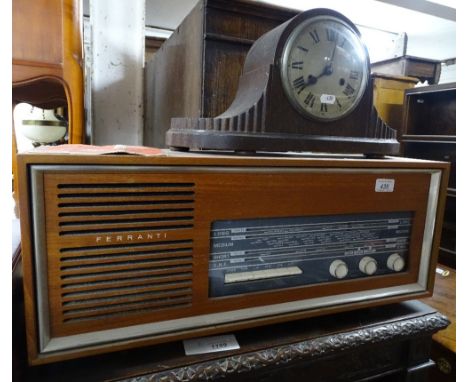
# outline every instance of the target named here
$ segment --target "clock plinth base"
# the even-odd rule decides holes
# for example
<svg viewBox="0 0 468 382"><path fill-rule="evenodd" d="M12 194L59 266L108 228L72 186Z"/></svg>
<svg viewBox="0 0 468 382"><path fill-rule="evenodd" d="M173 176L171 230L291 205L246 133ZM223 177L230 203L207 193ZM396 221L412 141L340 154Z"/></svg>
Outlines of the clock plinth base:
<svg viewBox="0 0 468 382"><path fill-rule="evenodd" d="M250 133L238 133L170 128L166 136L166 142L169 147L179 150L226 150L240 152L258 152L262 151L273 152L284 152L288 151L309 152L364 154L371 155L395 155L399 153L400 147L399 143L394 139L351 137L317 136L309 135Z"/></svg>

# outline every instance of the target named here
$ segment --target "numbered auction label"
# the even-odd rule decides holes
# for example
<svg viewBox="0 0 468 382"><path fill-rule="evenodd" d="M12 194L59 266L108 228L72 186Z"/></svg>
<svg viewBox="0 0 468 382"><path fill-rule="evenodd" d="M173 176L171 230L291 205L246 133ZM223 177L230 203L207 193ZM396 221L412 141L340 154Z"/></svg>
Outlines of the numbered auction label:
<svg viewBox="0 0 468 382"><path fill-rule="evenodd" d="M334 95L322 94L320 98L321 103L326 104L334 104L336 99L336 96Z"/></svg>
<svg viewBox="0 0 468 382"><path fill-rule="evenodd" d="M375 192L393 192L394 190L395 180L393 179L377 179L376 181L375 188Z"/></svg>
<svg viewBox="0 0 468 382"><path fill-rule="evenodd" d="M202 354L216 352L231 350L235 349L239 349L240 347L234 335L227 335L207 337L185 340L183 342L185 353L187 356L190 355Z"/></svg>

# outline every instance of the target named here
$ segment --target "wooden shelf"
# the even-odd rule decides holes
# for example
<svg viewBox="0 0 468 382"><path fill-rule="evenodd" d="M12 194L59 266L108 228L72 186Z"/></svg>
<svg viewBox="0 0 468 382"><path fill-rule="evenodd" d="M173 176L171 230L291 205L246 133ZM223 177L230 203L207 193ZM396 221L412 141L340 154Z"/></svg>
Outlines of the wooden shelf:
<svg viewBox="0 0 468 382"><path fill-rule="evenodd" d="M428 142L439 143L437 142L446 143L456 143L456 137L453 135L424 135L420 134L416 135L417 134L409 135L411 134L406 134L401 137L402 141L411 142Z"/></svg>

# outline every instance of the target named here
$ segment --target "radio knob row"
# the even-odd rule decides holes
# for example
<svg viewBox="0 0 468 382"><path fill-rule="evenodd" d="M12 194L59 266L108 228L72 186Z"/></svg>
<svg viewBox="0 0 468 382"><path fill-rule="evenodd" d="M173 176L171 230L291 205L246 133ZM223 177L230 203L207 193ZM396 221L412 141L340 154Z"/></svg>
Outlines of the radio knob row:
<svg viewBox="0 0 468 382"><path fill-rule="evenodd" d="M348 267L346 263L342 260L334 260L329 267L329 271L332 276L338 279L342 279L346 277L348 273ZM360 260L359 264L359 268L361 272L367 275L373 275L377 270L377 262L373 257L365 256ZM405 265L405 261L399 254L395 253L388 257L387 262L387 267L391 270L397 272L401 271Z"/></svg>

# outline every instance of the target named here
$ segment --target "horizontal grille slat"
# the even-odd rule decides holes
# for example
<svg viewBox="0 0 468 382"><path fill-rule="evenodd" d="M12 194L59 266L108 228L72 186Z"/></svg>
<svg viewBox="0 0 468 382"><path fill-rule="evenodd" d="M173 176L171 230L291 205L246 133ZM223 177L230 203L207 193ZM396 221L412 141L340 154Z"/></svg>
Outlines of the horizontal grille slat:
<svg viewBox="0 0 468 382"><path fill-rule="evenodd" d="M62 259L65 257L76 256L101 255L127 253L129 251L139 253L142 251L153 251L157 252L181 249L187 248L191 248L192 240L188 239L189 240L159 241L161 242L139 243L115 244L94 246L61 248L60 250Z"/></svg>
<svg viewBox="0 0 468 382"><path fill-rule="evenodd" d="M129 197L136 199L140 197L146 198L147 197L158 197L156 198L166 197L191 196L195 193L192 191L153 191L151 192L92 192L68 193L64 193L58 194L58 198L63 200L70 199L87 199L91 198L96 199L103 198L112 200L115 198L121 198L123 199Z"/></svg>
<svg viewBox="0 0 468 382"><path fill-rule="evenodd" d="M102 301L113 296L117 299L134 298L138 299L138 298L151 292L155 292L163 291L169 295L171 294L171 291L177 291L184 290L190 292L191 282L184 281L186 282L179 282L160 285L155 285L135 286L131 288L127 287L115 288L106 290L96 291L72 292L66 293L62 296L63 306L75 305L93 303L96 301Z"/></svg>
<svg viewBox="0 0 468 382"><path fill-rule="evenodd" d="M83 226L108 227L130 225L135 225L141 223L145 224L148 223L169 222L180 221L193 221L193 217L181 214L172 214L167 216L145 217L146 218L136 217L136 216L132 219L111 219L106 220L100 219L98 220L90 219L78 221L61 221L58 226L65 227L78 227Z"/></svg>
<svg viewBox="0 0 468 382"><path fill-rule="evenodd" d="M63 246L58 249L58 279L61 319L63 323L156 311L190 305L192 301L193 261L193 234L195 206L195 184L190 182L150 182L132 181L132 177L125 176L125 182L99 183L70 183L63 181L56 185L56 234L62 238Z"/></svg>
<svg viewBox="0 0 468 382"><path fill-rule="evenodd" d="M192 277L192 273L171 274L170 276L149 276L134 278L124 278L117 280L109 280L81 283L82 282L74 283L62 283L62 293L64 294L78 292L82 292L98 290L105 290L114 288L144 285L163 285L172 283L175 281L191 281Z"/></svg>
<svg viewBox="0 0 468 382"><path fill-rule="evenodd" d="M138 225L157 224L164 223L169 224L177 222L192 222L194 217L185 215L180 216L174 215L173 216L146 218L123 219L103 220L89 220L66 222L60 222L59 225L64 231L69 227L80 227L85 226L96 229L100 227L104 228L121 227L129 226L130 227Z"/></svg>
<svg viewBox="0 0 468 382"><path fill-rule="evenodd" d="M85 309L80 312L76 312L70 311L64 314L64 322L70 322L74 320L93 319L99 319L106 318L118 315L127 315L130 313L138 313L146 311L157 311L166 308L177 308L190 306L191 296L182 296L175 298L167 298L141 301L132 303L113 305L104 305L100 308L93 308Z"/></svg>
<svg viewBox="0 0 468 382"><path fill-rule="evenodd" d="M173 267L174 266L191 264L191 257L185 257L181 258L156 260L145 260L121 262L108 264L104 263L100 263L73 265L68 265L61 267L62 273L64 275L73 274L77 273L81 274L85 272L89 273L92 272L101 273L114 271L125 270L131 267L132 269L155 268L161 269Z"/></svg>
<svg viewBox="0 0 468 382"><path fill-rule="evenodd" d="M181 288L181 289L170 291L164 291L148 292L137 295L128 295L91 299L85 302L80 301L64 304L64 314L89 310L94 309L99 309L103 310L110 306L118 305L122 307L125 304L132 304L152 300L150 301L159 300L169 300L173 298L190 296L190 288Z"/></svg>
<svg viewBox="0 0 468 382"><path fill-rule="evenodd" d="M196 185L193 183L181 183L177 182L171 183L139 183L135 182L129 183L111 183L80 183L74 184L70 183L64 184L58 184L57 187L60 190L73 189L77 190L88 189L114 189L118 190L125 189L133 190L159 188L192 188Z"/></svg>
<svg viewBox="0 0 468 382"><path fill-rule="evenodd" d="M71 266L76 266L94 264L99 264L116 263L136 261L147 260L158 260L191 258L190 248L184 249L175 249L171 251L163 251L156 253L153 251L143 251L132 253L127 252L119 254L104 255L86 256L62 258L62 267Z"/></svg>
<svg viewBox="0 0 468 382"><path fill-rule="evenodd" d="M186 264L164 265L163 267L162 264L156 268L154 263L132 264L131 267L123 265L111 266L89 267L78 267L71 269L62 270L61 275L65 278L68 276L80 275L78 276L95 275L93 274L102 275L109 274L114 275L123 274L126 272L135 272L149 270L153 270L159 273L165 273L177 270L177 271L181 272L186 270L187 266Z"/></svg>
<svg viewBox="0 0 468 382"><path fill-rule="evenodd" d="M133 201L119 202L113 201L112 203L106 202L89 201L85 203L59 203L60 211L58 216L60 217L72 212L87 212L89 213L102 210L106 211L128 211L134 208L143 209L164 208L168 209L175 208L191 207L193 204L193 199L177 199L175 200L153 200L152 202L144 201Z"/></svg>
<svg viewBox="0 0 468 382"><path fill-rule="evenodd" d="M180 267L177 269L153 269L133 270L129 270L118 272L95 274L82 274L66 275L62 275L61 278L64 283L79 282L83 283L88 282L101 281L114 280L118 279L127 278L143 277L155 275L167 275L184 273L191 272L191 267Z"/></svg>
<svg viewBox="0 0 468 382"><path fill-rule="evenodd" d="M175 202L194 201L186 195L130 195L127 196L123 195L106 196L101 199L94 196L83 196L83 195L71 198L61 198L59 202L59 207L81 206L90 205L104 205L102 204L110 205L114 204L121 205L125 204L130 205L152 204L154 203L167 204L171 202L177 203Z"/></svg>
<svg viewBox="0 0 468 382"><path fill-rule="evenodd" d="M189 228L193 227L193 218L190 216L184 216L182 217L169 217L158 219L151 219L147 221L137 219L133 222L118 223L112 222L113 223L105 222L98 223L92 222L88 223L84 222L76 223L72 225L60 226L59 234L62 235L81 234L90 233L106 233L130 231L144 231L170 229L185 228Z"/></svg>
<svg viewBox="0 0 468 382"><path fill-rule="evenodd" d="M76 202L60 203L58 205L62 211L93 211L96 209L101 209L124 210L137 207L140 209L147 208L153 208L156 206L163 208L168 208L176 206L192 205L194 201L192 198L183 198L171 200L167 199L161 200L154 200L150 201L146 200L139 201L129 200L121 202L115 201L110 202L108 201L89 201L78 203Z"/></svg>
<svg viewBox="0 0 468 382"><path fill-rule="evenodd" d="M167 231L171 230L188 229L193 228L193 223L185 224L181 224L181 222L166 222L163 224L156 224L148 225L146 224L141 226L135 225L130 227L100 228L98 229L90 227L87 229L61 230L59 233L60 236L75 235L98 234L107 234L128 232L157 231Z"/></svg>
<svg viewBox="0 0 468 382"><path fill-rule="evenodd" d="M170 217L177 217L192 216L193 212L193 208L176 208L174 209L156 209L140 210L136 209L122 210L117 211L113 210L107 211L103 210L79 212L72 212L59 214L60 220L60 225L64 225L85 222L122 222L138 220L145 220L158 219Z"/></svg>

